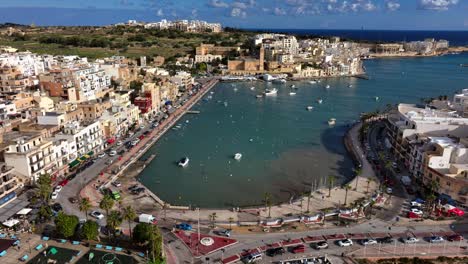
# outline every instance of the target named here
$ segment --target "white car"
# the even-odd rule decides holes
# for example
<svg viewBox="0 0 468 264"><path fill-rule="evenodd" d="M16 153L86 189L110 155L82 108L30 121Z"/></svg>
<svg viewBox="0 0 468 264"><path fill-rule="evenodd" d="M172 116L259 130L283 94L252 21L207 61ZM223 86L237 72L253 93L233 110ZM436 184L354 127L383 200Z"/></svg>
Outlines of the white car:
<svg viewBox="0 0 468 264"><path fill-rule="evenodd" d="M106 156L106 153L103 152L98 154L98 158L102 158Z"/></svg>
<svg viewBox="0 0 468 264"><path fill-rule="evenodd" d="M97 219L99 219L99 220L104 218L104 215L101 213L97 211L94 211L90 213L91 216Z"/></svg>
<svg viewBox="0 0 468 264"><path fill-rule="evenodd" d="M389 187L389 188L386 189L387 194L392 194L393 193L393 189Z"/></svg>
<svg viewBox="0 0 468 264"><path fill-rule="evenodd" d="M422 203L415 201L411 201L410 205L413 207L421 207L424 205Z"/></svg>
<svg viewBox="0 0 468 264"><path fill-rule="evenodd" d="M54 188L54 192L58 192L57 193L61 191L63 187L64 186L58 185Z"/></svg>
<svg viewBox="0 0 468 264"><path fill-rule="evenodd" d="M442 237L438 236L434 236L430 238L429 242L432 243L440 243L444 242L444 239Z"/></svg>
<svg viewBox="0 0 468 264"><path fill-rule="evenodd" d="M115 150L113 150L109 152L109 156L112 157L118 154L117 153Z"/></svg>
<svg viewBox="0 0 468 264"><path fill-rule="evenodd" d="M373 245L378 243L376 240L372 239L365 239L361 241L362 245Z"/></svg>
<svg viewBox="0 0 468 264"><path fill-rule="evenodd" d="M352 246L353 244L352 240L348 239L346 239L338 241L338 245L341 247L345 247Z"/></svg>
<svg viewBox="0 0 468 264"><path fill-rule="evenodd" d="M145 126L144 125L140 125L139 128L141 129L145 129Z"/></svg>
<svg viewBox="0 0 468 264"><path fill-rule="evenodd" d="M116 144L118 146L120 146L124 143L122 141L118 141Z"/></svg>
<svg viewBox="0 0 468 264"><path fill-rule="evenodd" d="M406 244L411 244L419 242L419 241L420 240L415 237L408 237L406 238L402 241Z"/></svg>
<svg viewBox="0 0 468 264"><path fill-rule="evenodd" d="M416 214L421 215L423 214L423 211L421 209L417 208L411 208L410 212L411 210L411 212Z"/></svg>
<svg viewBox="0 0 468 264"><path fill-rule="evenodd" d="M51 199L54 200L58 198L58 195L59 193L55 191L51 194Z"/></svg>

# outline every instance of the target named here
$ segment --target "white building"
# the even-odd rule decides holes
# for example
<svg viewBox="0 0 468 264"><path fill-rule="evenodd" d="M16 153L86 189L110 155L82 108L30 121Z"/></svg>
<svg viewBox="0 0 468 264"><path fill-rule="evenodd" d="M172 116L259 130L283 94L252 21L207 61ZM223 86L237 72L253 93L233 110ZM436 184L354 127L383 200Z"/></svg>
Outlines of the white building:
<svg viewBox="0 0 468 264"><path fill-rule="evenodd" d="M76 145L76 149L74 153L67 153L73 155L75 152L77 157L80 157L87 154L91 152L97 152L101 151L104 147L103 134L100 121L96 121L92 123L85 125L81 125L76 121L66 124L63 129L61 133L55 135L55 139L66 139L73 147L73 141Z"/></svg>

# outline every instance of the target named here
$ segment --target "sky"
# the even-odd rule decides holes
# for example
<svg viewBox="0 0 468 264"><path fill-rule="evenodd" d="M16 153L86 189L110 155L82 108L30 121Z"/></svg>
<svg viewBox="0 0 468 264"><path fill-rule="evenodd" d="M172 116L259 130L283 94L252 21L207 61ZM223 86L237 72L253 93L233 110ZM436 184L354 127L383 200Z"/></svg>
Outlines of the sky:
<svg viewBox="0 0 468 264"><path fill-rule="evenodd" d="M9 22L25 24L48 25L106 25L126 21L130 19L149 22L164 19L172 20L181 19L196 19L222 23L223 25L241 28L287 29L360 29L417 30L468 30L468 0L0 0L0 23Z"/></svg>

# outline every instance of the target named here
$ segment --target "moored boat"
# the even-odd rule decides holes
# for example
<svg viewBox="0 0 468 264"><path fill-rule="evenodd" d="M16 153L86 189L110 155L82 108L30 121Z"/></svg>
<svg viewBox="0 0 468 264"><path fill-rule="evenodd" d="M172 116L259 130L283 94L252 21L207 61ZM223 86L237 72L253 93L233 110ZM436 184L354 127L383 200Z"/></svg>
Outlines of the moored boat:
<svg viewBox="0 0 468 264"><path fill-rule="evenodd" d="M234 159L238 161L241 160L242 156L242 154L241 153L237 153L234 155Z"/></svg>
<svg viewBox="0 0 468 264"><path fill-rule="evenodd" d="M313 106L307 106L306 109L310 111L313 110Z"/></svg>
<svg viewBox="0 0 468 264"><path fill-rule="evenodd" d="M331 126L336 124L336 119L334 118L332 118L328 120L328 124Z"/></svg>
<svg viewBox="0 0 468 264"><path fill-rule="evenodd" d="M189 162L189 158L187 157L182 158L178 163L178 166L183 167L184 167L188 166Z"/></svg>
<svg viewBox="0 0 468 264"><path fill-rule="evenodd" d="M272 96L276 95L278 90L275 88L271 90L267 89L265 92L265 95L268 96Z"/></svg>

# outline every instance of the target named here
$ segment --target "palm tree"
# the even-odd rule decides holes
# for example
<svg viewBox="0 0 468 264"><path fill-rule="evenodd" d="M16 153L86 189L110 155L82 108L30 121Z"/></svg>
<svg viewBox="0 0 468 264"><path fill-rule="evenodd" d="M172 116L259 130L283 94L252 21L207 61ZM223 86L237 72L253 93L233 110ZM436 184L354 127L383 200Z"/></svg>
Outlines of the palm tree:
<svg viewBox="0 0 468 264"><path fill-rule="evenodd" d="M310 211L310 200L312 195L311 192L305 192L305 194L307 197L307 209L306 213L309 213Z"/></svg>
<svg viewBox="0 0 468 264"><path fill-rule="evenodd" d="M233 217L229 217L228 219L229 223L229 228L232 229L232 223L234 220L234 218Z"/></svg>
<svg viewBox="0 0 468 264"><path fill-rule="evenodd" d="M372 211L374 204L375 206L375 201L373 200L371 200L369 204L369 212L368 216L369 214L369 219L371 218L372 214L373 209Z"/></svg>
<svg viewBox="0 0 468 264"><path fill-rule="evenodd" d="M212 226L214 229L215 225L215 221L217 217L217 216L216 212L213 212L213 213L209 215L209 218L212 223Z"/></svg>
<svg viewBox="0 0 468 264"><path fill-rule="evenodd" d="M168 206L166 202L163 202L162 208L163 210L164 218L162 219L166 220L166 218L167 210Z"/></svg>
<svg viewBox="0 0 468 264"><path fill-rule="evenodd" d="M43 199L43 202L48 203L50 196L52 192L52 180L50 175L48 174L43 174L41 175L40 175L36 182L36 183L38 187L38 192L39 196Z"/></svg>
<svg viewBox="0 0 468 264"><path fill-rule="evenodd" d="M114 205L114 201L110 195L106 194L100 202L99 205L100 208L106 211L106 216L109 216L109 210L112 209L113 205Z"/></svg>
<svg viewBox="0 0 468 264"><path fill-rule="evenodd" d="M115 229L122 224L122 216L120 212L115 210L114 210L110 212L106 219L106 223L108 228L111 229L114 236L115 238Z"/></svg>
<svg viewBox="0 0 468 264"><path fill-rule="evenodd" d="M130 206L128 206L124 208L122 213L123 219L128 221L129 228L130 232L130 237L132 237L132 234L131 223L136 217L137 216L135 210Z"/></svg>
<svg viewBox="0 0 468 264"><path fill-rule="evenodd" d="M352 187L348 184L347 183L344 187L345 191L345 197L344 204L346 207L347 202L348 192Z"/></svg>
<svg viewBox="0 0 468 264"><path fill-rule="evenodd" d="M328 175L328 184L329 192L328 197L331 197L331 190L335 182L336 178L334 175L330 175L329 177Z"/></svg>
<svg viewBox="0 0 468 264"><path fill-rule="evenodd" d="M86 220L88 220L88 213L87 213L91 207L91 206L89 198L85 197L86 198L82 198L79 203L79 209L81 212L85 212Z"/></svg>
<svg viewBox="0 0 468 264"><path fill-rule="evenodd" d="M355 191L358 191L358 184L359 178L362 173L362 168L357 168L359 169L355 169L356 178Z"/></svg>
<svg viewBox="0 0 468 264"><path fill-rule="evenodd" d="M271 194L267 192L264 195L264 197L265 207L268 208L268 218L272 217L271 216L271 204L272 206L271 198Z"/></svg>

